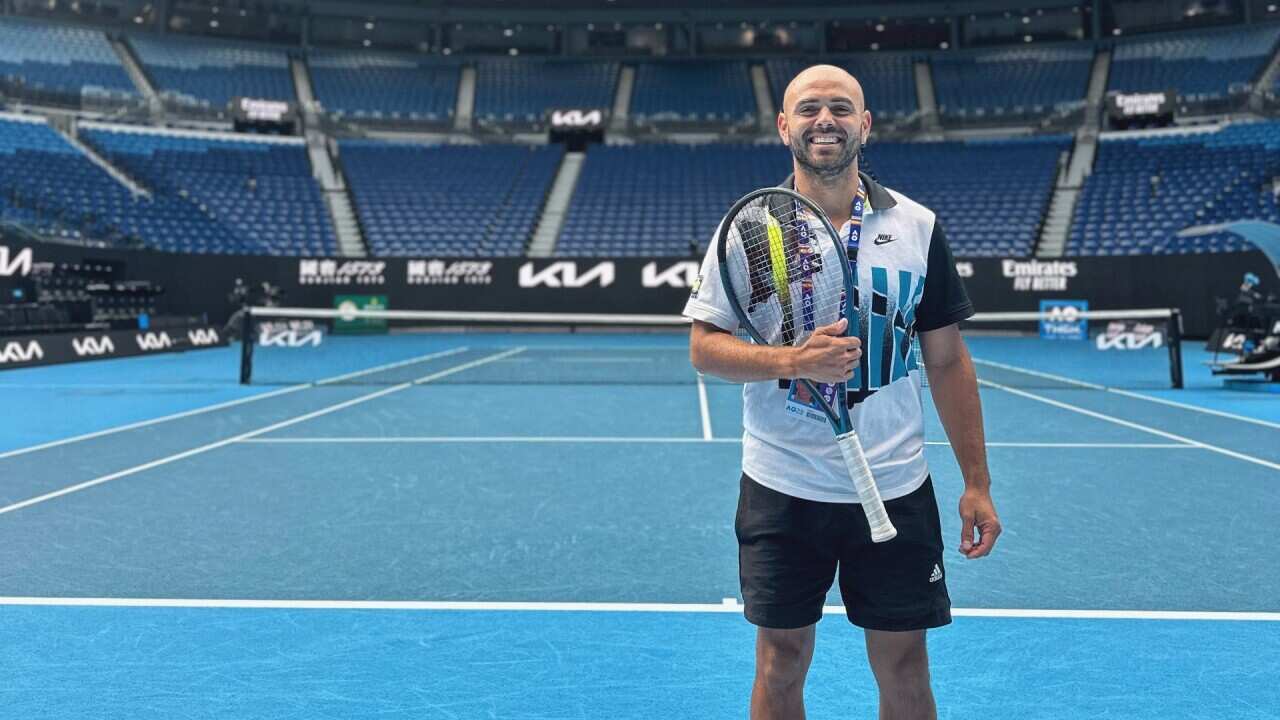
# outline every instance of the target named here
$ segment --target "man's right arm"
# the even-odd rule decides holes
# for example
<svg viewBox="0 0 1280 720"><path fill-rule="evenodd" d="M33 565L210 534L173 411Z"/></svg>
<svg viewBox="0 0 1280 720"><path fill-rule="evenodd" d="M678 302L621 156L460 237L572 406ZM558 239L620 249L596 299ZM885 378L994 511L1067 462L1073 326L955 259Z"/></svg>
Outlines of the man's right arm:
<svg viewBox="0 0 1280 720"><path fill-rule="evenodd" d="M749 343L710 323L694 319L692 325L690 343L690 360L697 370L734 382L753 382L794 378L804 378L826 383L833 383L850 379L861 355L859 338L843 336L846 319L817 329L801 347L778 347Z"/></svg>

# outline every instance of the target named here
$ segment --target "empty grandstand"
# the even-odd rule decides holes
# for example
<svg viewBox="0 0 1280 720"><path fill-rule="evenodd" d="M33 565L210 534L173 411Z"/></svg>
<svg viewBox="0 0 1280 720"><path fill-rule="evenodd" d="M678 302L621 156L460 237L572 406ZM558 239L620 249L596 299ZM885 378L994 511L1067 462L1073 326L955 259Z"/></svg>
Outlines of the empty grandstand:
<svg viewBox="0 0 1280 720"><path fill-rule="evenodd" d="M359 121L414 121L431 124L445 122L453 117L460 71L459 64L405 54L397 55L349 52L316 51L309 54L308 62L314 93L322 109L336 119L349 119Z"/></svg>
<svg viewBox="0 0 1280 720"><path fill-rule="evenodd" d="M616 62L551 61L536 59L491 59L477 63L476 97L475 112L478 119L489 122L535 124L544 120L548 111L555 109L598 109L608 111L613 105L619 66Z"/></svg>
<svg viewBox="0 0 1280 720"><path fill-rule="evenodd" d="M516 256L524 254L563 152L560 146L525 147L517 146L428 146L365 140L351 140L341 143L340 155L369 247L374 255L438 254L470 257L485 256Z"/></svg>
<svg viewBox="0 0 1280 720"><path fill-rule="evenodd" d="M1275 25L1261 25L1255 27L1226 29L1122 40L1116 43L1108 88L1112 91L1131 92L1174 90L1184 102L1201 103L1224 100L1230 96L1248 93L1274 53L1280 34L1280 28Z"/></svg>
<svg viewBox="0 0 1280 720"><path fill-rule="evenodd" d="M1094 170L1084 187L1076 213L1068 253L1081 255L1186 254L1239 251L1248 248L1239 238L1223 234L1188 238L1176 237L1177 231L1188 226L1224 222L1247 218L1280 222L1275 178L1280 177L1280 122L1243 123L1187 133L1129 137L1119 134L1102 140Z"/></svg>
<svg viewBox="0 0 1280 720"><path fill-rule="evenodd" d="M933 54L930 60L939 110L944 118L958 120L1031 119L1053 114L1064 114L1083 109L1094 49L1092 44L1072 44L1058 47L965 51Z"/></svg>
<svg viewBox="0 0 1280 720"><path fill-rule="evenodd" d="M159 95L174 107L216 112L225 110L233 98L238 97L293 101L295 94L285 49L258 44L167 38L138 34L130 36L129 42Z"/></svg>
<svg viewBox="0 0 1280 720"><path fill-rule="evenodd" d="M18 18L0 17L0 78L9 91L23 97L54 102L69 100L129 101L138 98L138 93L101 30L38 23Z"/></svg>

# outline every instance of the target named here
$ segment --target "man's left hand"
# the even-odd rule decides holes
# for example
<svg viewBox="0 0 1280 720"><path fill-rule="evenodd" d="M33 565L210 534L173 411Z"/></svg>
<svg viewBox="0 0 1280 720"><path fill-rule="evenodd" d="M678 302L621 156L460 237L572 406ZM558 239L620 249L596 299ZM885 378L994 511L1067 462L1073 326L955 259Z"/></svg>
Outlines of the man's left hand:
<svg viewBox="0 0 1280 720"><path fill-rule="evenodd" d="M988 555L1002 531L1002 527L994 507L989 491L977 489L966 489L959 502L959 512L962 523L961 543L959 550L967 559L974 559Z"/></svg>

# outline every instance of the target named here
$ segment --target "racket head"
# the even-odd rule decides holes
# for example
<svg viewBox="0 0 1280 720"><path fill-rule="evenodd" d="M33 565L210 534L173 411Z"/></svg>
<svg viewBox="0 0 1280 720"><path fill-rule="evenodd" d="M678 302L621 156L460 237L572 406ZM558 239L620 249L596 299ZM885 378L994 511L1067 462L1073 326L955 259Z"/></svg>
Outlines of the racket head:
<svg viewBox="0 0 1280 720"><path fill-rule="evenodd" d="M740 326L755 343L776 346L802 346L815 329L848 317L854 297L854 281L842 240L825 213L806 197L788 188L763 188L744 195L731 207L717 231L716 250L722 284ZM810 391L837 430L848 428L844 383L821 387L805 379L798 379ZM856 323L850 322L845 331L848 336L857 331Z"/></svg>

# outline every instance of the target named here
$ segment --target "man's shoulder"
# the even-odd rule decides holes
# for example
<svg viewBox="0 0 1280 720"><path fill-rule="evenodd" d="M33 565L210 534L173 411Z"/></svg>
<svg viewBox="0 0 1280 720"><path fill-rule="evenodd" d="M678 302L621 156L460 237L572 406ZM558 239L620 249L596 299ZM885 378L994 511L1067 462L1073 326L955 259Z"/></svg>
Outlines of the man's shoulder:
<svg viewBox="0 0 1280 720"><path fill-rule="evenodd" d="M893 197L897 204L891 209L916 218L926 219L931 223L936 215L931 209L894 188L884 187L884 190Z"/></svg>

